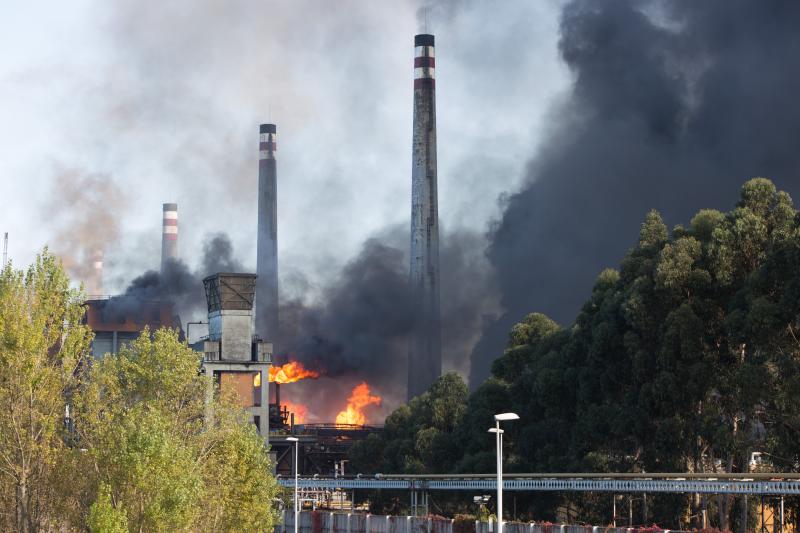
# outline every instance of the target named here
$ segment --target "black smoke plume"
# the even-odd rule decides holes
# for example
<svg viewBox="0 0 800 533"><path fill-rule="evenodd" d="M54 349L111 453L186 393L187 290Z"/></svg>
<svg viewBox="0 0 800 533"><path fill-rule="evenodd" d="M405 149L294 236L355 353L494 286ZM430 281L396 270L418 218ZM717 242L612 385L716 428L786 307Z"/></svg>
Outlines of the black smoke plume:
<svg viewBox="0 0 800 533"><path fill-rule="evenodd" d="M573 320L594 279L604 267L616 265L635 240L639 224L649 209L658 208L669 223L685 223L697 209L708 207L728 209L734 202L741 184L752 176L772 178L780 189L798 193L800 121L800 64L793 60L800 52L800 3L789 1L708 0L701 2L669 1L577 0L565 5L561 19L560 55L574 77L569 97L553 111L550 137L529 165L526 186L506 199L505 211L492 232L488 256L496 272L505 315L488 325L472 356L471 381L477 385L487 374L491 361L501 353L511 325L530 311L543 311L566 326Z"/></svg>
<svg viewBox="0 0 800 533"><path fill-rule="evenodd" d="M352 385L365 379L384 399L384 412L388 412L404 400L406 389L408 339L413 323L408 288L408 238L407 227L392 229L364 243L360 252L322 292L322 297L313 305L297 299L283 303L280 312L281 333L278 361L297 360L323 372L325 382L302 382L284 387L290 398L309 404L310 412L327 420L345 405L330 400L343 400ZM494 311L493 290L485 284L489 278L480 237L468 232L443 233L440 255L442 271L447 273L442 279L443 364L446 370L466 370L463 366L481 328L482 312Z"/></svg>
<svg viewBox="0 0 800 533"><path fill-rule="evenodd" d="M154 302L172 303L174 311L181 320L204 319L206 315L206 305L203 280L206 276L219 272L243 272L243 267L235 257L233 247L227 235L221 232L208 237L203 246L203 255L200 269L194 272L181 260L169 260L165 265L163 271L148 270L135 278L121 295L111 298L106 305L105 310L111 316L141 313L146 304Z"/></svg>

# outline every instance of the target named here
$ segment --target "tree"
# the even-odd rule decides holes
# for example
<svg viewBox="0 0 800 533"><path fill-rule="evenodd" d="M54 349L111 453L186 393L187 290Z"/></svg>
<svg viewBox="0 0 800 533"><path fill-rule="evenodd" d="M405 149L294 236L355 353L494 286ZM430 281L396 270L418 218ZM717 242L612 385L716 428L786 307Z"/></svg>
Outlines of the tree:
<svg viewBox="0 0 800 533"><path fill-rule="evenodd" d="M46 530L57 525L54 514L61 495L56 492L59 486L59 462L65 448L63 429L66 399L76 385L76 372L91 340L91 331L81 323L83 313L81 292L71 288L58 260L45 249L26 272L14 270L10 262L0 273L0 406L0 480L0 529L24 532Z"/></svg>
<svg viewBox="0 0 800 533"><path fill-rule="evenodd" d="M800 217L787 193L778 191L770 181L759 177L744 183L738 204L729 212L700 210L685 227L678 225L670 234L659 213L650 210L641 226L638 240L616 269L602 271L573 324L563 329L542 314L531 313L512 328L505 351L493 364L491 376L470 395L466 409L452 433L451 457L433 462L432 444L440 434L421 404L404 405L387 418L385 456L395 470L493 472L493 442L484 434L495 412L512 409L522 418L505 429L508 471L545 472L746 472L751 451L766 451L782 472L800 469L800 259ZM608 498L574 495L516 501L533 518L555 518L560 507L578 508L582 519L606 520L611 510ZM649 496L647 521L686 526L683 516L698 516L699 500L678 495ZM722 529L745 526L734 512L734 498L721 496L708 503L713 525Z"/></svg>
<svg viewBox="0 0 800 533"><path fill-rule="evenodd" d="M24 274L8 265L0 274L0 401L4 407L0 412L0 529L12 531L219 531L271 531L276 517L271 505L277 492L266 447L233 399L210 394L212 383L199 373L200 355L181 342L175 330L146 331L118 355L96 361L87 356L92 333L83 323L82 292L71 288L59 261L45 250ZM69 405L70 419L64 419Z"/></svg>
<svg viewBox="0 0 800 533"><path fill-rule="evenodd" d="M397 409L386 418L383 436L375 436L354 445L349 454L350 466L357 472L369 473L373 472L438 473L451 470L459 456L455 431L466 412L468 389L461 377L451 372L442 376L424 393Z"/></svg>
<svg viewBox="0 0 800 533"><path fill-rule="evenodd" d="M206 394L211 385L206 377L198 373L200 355L179 341L176 330L161 329L151 334L147 330L115 357L106 357L92 367L76 399L76 425L83 452L77 452L78 462L90 474L85 478L86 502L98 509L108 508L102 487L108 487L112 509L125 513L131 531L234 530L268 531L274 521L272 502L277 490L263 441L230 398L209 399ZM213 410L213 423L204 416Z"/></svg>

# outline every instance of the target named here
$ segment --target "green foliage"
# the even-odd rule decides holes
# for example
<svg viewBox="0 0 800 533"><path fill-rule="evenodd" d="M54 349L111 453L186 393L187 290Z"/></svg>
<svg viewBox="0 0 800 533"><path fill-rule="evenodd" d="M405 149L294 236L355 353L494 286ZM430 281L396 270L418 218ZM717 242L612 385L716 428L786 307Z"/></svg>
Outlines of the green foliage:
<svg viewBox="0 0 800 533"><path fill-rule="evenodd" d="M110 487L106 484L102 484L99 490L97 500L91 505L87 522L88 527L91 533L127 533L128 529L127 515L122 507L115 508L111 501L111 494Z"/></svg>
<svg viewBox="0 0 800 533"><path fill-rule="evenodd" d="M492 376L459 405L453 429L444 431L434 423L433 412L413 402L396 410L387 420L386 440L380 443L384 471L494 472L494 441L486 433L494 413L511 410L521 415L520 421L506 424L506 468L511 471L683 472L747 471L751 451L770 452L777 470L795 471L800 463L800 246L800 219L788 194L778 191L769 180L758 178L743 184L740 200L732 211L700 210L685 227L677 225L670 236L658 212L650 211L641 226L638 244L622 259L619 270L603 270L571 328L562 328L543 315L533 312L512 328L505 352L493 363ZM608 500L576 494L533 498L517 503L536 519L552 517L565 507L580 511L581 517L608 516ZM678 496L662 496L651 503L649 521L691 527L684 517L699 515L695 500ZM721 529L731 528L732 505L719 504L716 515ZM445 436L449 455L437 453L436 443Z"/></svg>
<svg viewBox="0 0 800 533"><path fill-rule="evenodd" d="M91 332L81 322L83 313L81 292L72 289L58 259L45 250L25 272L14 270L10 263L0 273L0 402L3 406L0 414L0 529L26 532L43 529L61 502L60 487L65 445L62 430L66 399L77 383L76 374L91 339Z"/></svg>
<svg viewBox="0 0 800 533"><path fill-rule="evenodd" d="M178 340L177 331L162 329L151 334L147 330L115 357L104 358L92 367L76 401L76 421L88 468L97 472L97 479L89 481L88 493L93 493L93 486L108 484L114 503L125 509L131 530L174 531L207 528L213 530L267 530L273 521L271 502L276 490L264 444L253 428L245 424L240 411L233 406L207 396L211 383L198 372L200 356ZM213 424L207 417L213 411Z"/></svg>
<svg viewBox="0 0 800 533"><path fill-rule="evenodd" d="M0 274L0 400L5 404L0 416L0 528L5 531L84 530L109 532L128 531L271 531L276 518L271 505L277 490L265 444L235 405L210 394L212 383L199 373L200 356L179 340L176 330L146 331L116 356L96 361L87 356L92 333L83 323L82 293L71 288L58 260L45 251L25 273L7 267ZM64 427L65 406L71 406L71 426Z"/></svg>
<svg viewBox="0 0 800 533"><path fill-rule="evenodd" d="M644 248L658 247L667 240L668 236L667 228L660 214L656 210L651 210L646 216L645 220L642 224L640 230L639 243L639 247Z"/></svg>
<svg viewBox="0 0 800 533"><path fill-rule="evenodd" d="M366 473L382 472L435 473L451 471L459 454L455 431L465 414L467 406L468 389L462 378L453 372L440 377L429 390L396 410L386 419L384 433L380 438L376 435L352 447L349 458L352 471Z"/></svg>

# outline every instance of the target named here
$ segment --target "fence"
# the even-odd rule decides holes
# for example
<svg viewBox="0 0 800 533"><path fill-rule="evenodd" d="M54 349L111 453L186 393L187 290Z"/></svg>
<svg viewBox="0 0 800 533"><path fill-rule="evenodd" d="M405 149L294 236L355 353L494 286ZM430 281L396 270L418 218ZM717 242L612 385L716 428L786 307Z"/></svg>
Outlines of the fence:
<svg viewBox="0 0 800 533"><path fill-rule="evenodd" d="M654 528L640 528L585 526L553 524L546 523L542 524L532 523L510 522L504 522L503 529L503 533L685 533L677 530L662 530ZM496 522L483 522L475 521L475 533L493 533L497 531Z"/></svg>
<svg viewBox="0 0 800 533"><path fill-rule="evenodd" d="M340 513L316 511L303 511L299 513L298 533L453 533L453 520L449 519L429 517L397 516L378 515L351 513ZM294 512L290 509L283 511L281 523L275 526L275 533L294 533Z"/></svg>

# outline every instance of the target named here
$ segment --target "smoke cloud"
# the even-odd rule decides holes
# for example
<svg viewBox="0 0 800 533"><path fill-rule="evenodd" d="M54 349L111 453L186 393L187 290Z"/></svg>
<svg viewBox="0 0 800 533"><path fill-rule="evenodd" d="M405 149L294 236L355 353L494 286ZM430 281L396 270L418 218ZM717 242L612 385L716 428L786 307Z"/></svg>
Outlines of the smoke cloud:
<svg viewBox="0 0 800 533"><path fill-rule="evenodd" d="M125 212L122 192L109 174L89 172L79 168L65 168L60 165L56 165L53 172L53 187L48 198L42 205L42 211L47 214L42 218L53 227L52 251L60 257L68 273L73 277L80 280L88 280L92 275L92 263L96 252L103 252L120 237L120 218Z"/></svg>
<svg viewBox="0 0 800 533"><path fill-rule="evenodd" d="M204 320L207 316L207 308L203 284L203 278L218 272L243 272L242 264L234 257L233 247L228 236L222 232L205 237L200 269L193 271L181 260L168 260L161 271L149 270L133 279L122 294L109 300L105 308L110 312L122 315L129 313L137 313L149 302L170 302L174 307L174 313L181 319L181 327L189 321Z"/></svg>
<svg viewBox="0 0 800 533"><path fill-rule="evenodd" d="M796 103L800 82L800 66L790 60L800 52L800 4L791 1L761 2L715 0L700 2L654 0L646 2L575 0L564 7L561 18L559 51L574 80L568 97L551 111L550 134L528 166L525 185L506 199L504 211L492 233L488 256L495 270L505 314L487 326L473 354L471 378L474 385L487 375L491 361L500 354L511 325L531 311L543 311L566 326L572 321L601 269L615 265L635 242L638 227L648 209L658 208L669 223L685 223L699 207L731 208L744 180L763 175L794 195L799 194L797 140L800 136L800 107Z"/></svg>
<svg viewBox="0 0 800 533"><path fill-rule="evenodd" d="M384 399L381 414L387 414L405 399L407 370L408 336L414 326L408 288L408 233L406 227L394 227L365 242L358 255L345 265L336 281L323 289L321 297L311 304L296 298L282 305L280 317L281 331L279 361L299 360L311 367L323 371L321 380L295 383L282 387L282 396L308 404L310 419L331 420L342 406L331 402L332 398L345 398L353 385L365 379ZM442 278L443 367L447 370L466 371L465 363L478 334L484 314L496 312L497 304L493 298L488 264L482 252L483 237L462 230L452 233L444 232L440 257L442 268L448 274Z"/></svg>
<svg viewBox="0 0 800 533"><path fill-rule="evenodd" d="M800 68L793 59L800 50L800 5L790 1L711 0L685 3L677 0L536 2L404 1L387 3L299 1L293 4L178 0L153 11L126 0L89 6L91 26L103 33L88 40L83 54L59 54L56 70L44 62L31 71L3 77L1 105L62 91L61 99L36 99L49 126L5 106L2 114L18 118L5 131L36 141L35 149L22 150L33 163L4 166L15 154L5 151L0 166L27 186L39 173L40 145L68 156L79 177L38 184L36 190L65 190L44 216L57 221L49 243L82 269L95 245L120 244L106 251L107 269L130 266L126 279L156 263L161 202L176 201L181 207L181 252L202 309L202 288L197 271L254 269L258 122L278 123L280 261L284 324L294 321L295 329L285 332L297 357L324 359L332 378L344 388L362 372L399 399L405 386L404 294L400 287L407 282L412 34L426 28L437 36L437 96L440 193L443 333L446 368L470 369L476 385L502 350L511 325L531 311L542 311L568 326L602 268L615 265L635 240L638 226L648 209L658 208L670 223L684 222L700 207L730 208L744 179L761 174L797 195ZM240 261L204 265L202 236L218 228L227 231ZM12 242L42 243L43 238L26 238L29 214L22 201L7 206ZM130 289L143 294L155 286L183 287L183 272L172 282L142 276ZM2 179L0 196L12 198L29 193L27 187L10 188ZM233 257L231 250L211 249L205 257ZM94 217L99 206L110 218Z"/></svg>

